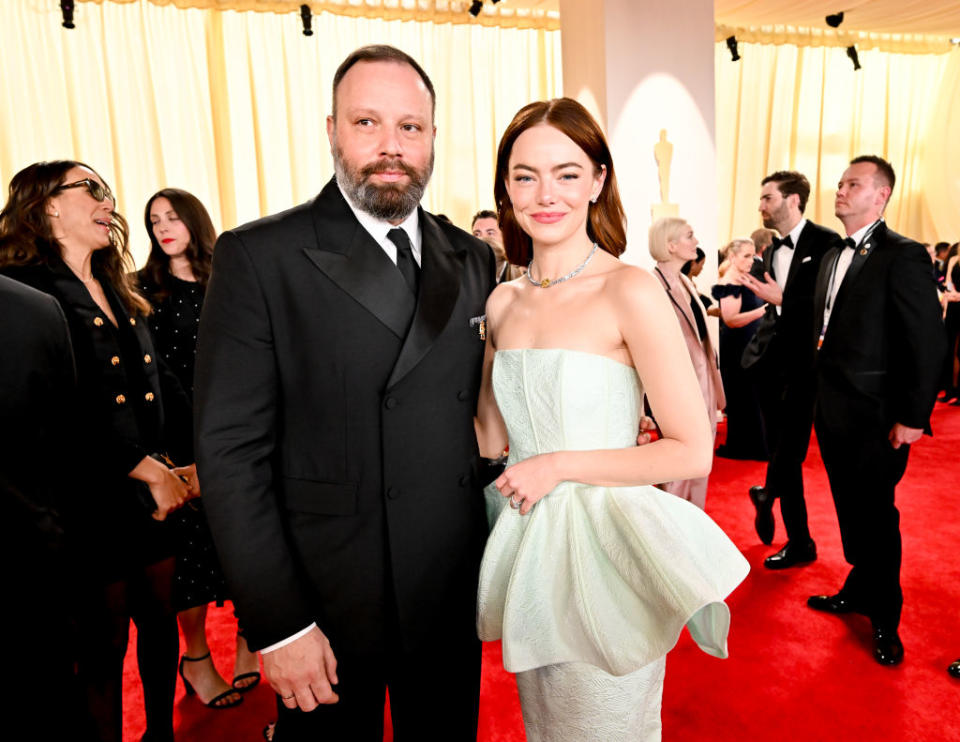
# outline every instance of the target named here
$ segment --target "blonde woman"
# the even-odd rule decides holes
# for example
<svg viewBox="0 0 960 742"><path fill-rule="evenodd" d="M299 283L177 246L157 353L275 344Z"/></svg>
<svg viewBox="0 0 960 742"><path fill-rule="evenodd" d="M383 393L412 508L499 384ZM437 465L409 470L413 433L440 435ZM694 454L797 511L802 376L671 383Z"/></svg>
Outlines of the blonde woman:
<svg viewBox="0 0 960 742"><path fill-rule="evenodd" d="M656 221L649 229L649 250L657 265L653 271L662 284L674 308L689 352L705 403L707 417L715 438L717 423L716 411L725 408L724 392L716 355L706 325L707 313L692 282L681 270L685 263L697 258L698 242L690 225L681 218L663 218ZM662 485L663 489L704 509L709 476L697 478L673 481Z"/></svg>
<svg viewBox="0 0 960 742"><path fill-rule="evenodd" d="M741 363L743 352L756 330L767 305L749 289L741 284L741 276L748 275L756 254L754 242L747 238L733 240L725 249L729 266L717 285L712 288L712 295L719 301L721 317L720 338L720 368L726 397L727 431L725 444L716 449L719 456L738 459L767 460L768 454L764 440L763 422L756 392Z"/></svg>

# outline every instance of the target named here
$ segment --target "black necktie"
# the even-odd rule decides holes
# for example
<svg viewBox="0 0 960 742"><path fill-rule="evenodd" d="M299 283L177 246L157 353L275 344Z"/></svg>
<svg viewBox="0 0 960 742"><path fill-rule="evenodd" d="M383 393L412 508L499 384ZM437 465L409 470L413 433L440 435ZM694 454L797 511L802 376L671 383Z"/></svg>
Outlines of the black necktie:
<svg viewBox="0 0 960 742"><path fill-rule="evenodd" d="M414 295L418 296L419 268L413 255L410 241L406 231L400 228L393 228L387 234L388 239L397 246L397 267Z"/></svg>
<svg viewBox="0 0 960 742"><path fill-rule="evenodd" d="M773 247L775 251L779 247L784 246L792 249L794 246L790 235L787 235L784 239L774 238L773 241Z"/></svg>

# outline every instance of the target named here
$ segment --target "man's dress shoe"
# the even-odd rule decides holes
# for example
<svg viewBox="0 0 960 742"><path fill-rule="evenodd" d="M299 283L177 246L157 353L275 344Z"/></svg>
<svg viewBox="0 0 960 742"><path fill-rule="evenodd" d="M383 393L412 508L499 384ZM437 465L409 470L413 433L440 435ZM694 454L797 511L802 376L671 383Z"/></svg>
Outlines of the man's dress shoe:
<svg viewBox="0 0 960 742"><path fill-rule="evenodd" d="M855 604L847 597L840 593L833 595L815 595L808 598L807 603L809 607L816 610L834 614L843 614L853 612L860 612Z"/></svg>
<svg viewBox="0 0 960 742"><path fill-rule="evenodd" d="M779 551L764 560L764 566L768 569L782 569L811 562L817 560L817 554L815 544L812 540L802 545L789 542Z"/></svg>
<svg viewBox="0 0 960 742"><path fill-rule="evenodd" d="M960 658L949 665L947 669L947 672L954 677L960 679Z"/></svg>
<svg viewBox="0 0 960 742"><path fill-rule="evenodd" d="M877 662L884 665L898 665L903 661L904 649L896 630L889 630L881 628L874 628L873 636L874 646L874 657Z"/></svg>
<svg viewBox="0 0 960 742"><path fill-rule="evenodd" d="M758 536L763 544L768 545L772 543L775 529L775 524L772 511L774 499L762 486L752 486L749 491L750 498L755 508L756 512L754 525Z"/></svg>

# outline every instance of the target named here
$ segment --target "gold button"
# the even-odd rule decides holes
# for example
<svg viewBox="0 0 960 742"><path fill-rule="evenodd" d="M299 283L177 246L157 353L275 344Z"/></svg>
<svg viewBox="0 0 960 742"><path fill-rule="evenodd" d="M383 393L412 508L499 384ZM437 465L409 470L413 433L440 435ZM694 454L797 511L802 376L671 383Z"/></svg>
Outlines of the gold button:
<svg viewBox="0 0 960 742"><path fill-rule="evenodd" d="M120 394L119 396L118 394L115 400L118 405L121 405L125 403L126 399L124 395Z"/></svg>
<svg viewBox="0 0 960 742"><path fill-rule="evenodd" d="M114 366L118 366L120 362L120 358L117 356L113 356L110 360L111 364Z"/></svg>
<svg viewBox="0 0 960 742"><path fill-rule="evenodd" d="M150 364L152 361L152 357L148 354L146 354L143 359L145 364Z"/></svg>
<svg viewBox="0 0 960 742"><path fill-rule="evenodd" d="M94 318L93 322L96 327L100 327L104 325L104 320L100 317L98 316Z"/></svg>
<svg viewBox="0 0 960 742"><path fill-rule="evenodd" d="M154 399L154 394L151 392L149 392L145 394L145 400L148 402L152 402Z"/></svg>
<svg viewBox="0 0 960 742"><path fill-rule="evenodd" d="M136 319L132 317L129 320L131 326L136 326Z"/></svg>

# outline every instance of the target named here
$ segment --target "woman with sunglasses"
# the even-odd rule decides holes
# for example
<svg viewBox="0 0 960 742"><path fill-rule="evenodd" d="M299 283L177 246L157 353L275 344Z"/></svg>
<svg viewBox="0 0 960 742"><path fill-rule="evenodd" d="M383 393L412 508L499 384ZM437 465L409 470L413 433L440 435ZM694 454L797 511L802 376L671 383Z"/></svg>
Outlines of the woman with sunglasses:
<svg viewBox="0 0 960 742"><path fill-rule="evenodd" d="M211 271L213 249L217 235L209 214L199 199L182 189L165 188L149 198L145 208L144 220L151 247L145 267L136 274L141 290L153 307L149 322L159 355L178 378L187 395L192 399L197 331L206 287ZM204 705L214 708L232 707L242 700L240 694L254 687L260 680L258 655L250 651L242 634L238 632L232 685L226 682L215 667L206 638L205 625L209 602L222 605L227 596L226 585L200 498L178 512L173 519L176 536L176 559L173 599L186 647L178 668L189 693L195 692Z"/></svg>
<svg viewBox="0 0 960 742"><path fill-rule="evenodd" d="M10 183L8 200L0 214L0 272L55 297L66 315L76 360L79 405L84 425L84 437L73 442L97 486L71 494L73 502L67 515L73 562L78 568L79 647L78 674L85 690L97 740L120 742L122 735L122 673L131 616L137 626L137 659L144 692L147 728L144 741L172 741L178 636L171 594L174 561L165 517L197 493L195 466L173 469L165 451L179 462L192 462L189 404L175 377L157 360L146 319L151 308L129 280L125 267L130 264L127 223L115 210L114 196L93 169L74 160L35 163L17 173ZM57 451L50 454L55 466Z"/></svg>

